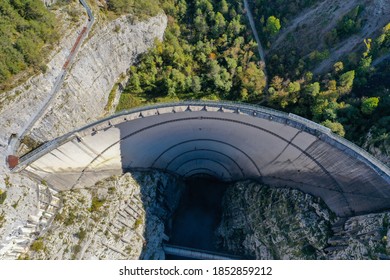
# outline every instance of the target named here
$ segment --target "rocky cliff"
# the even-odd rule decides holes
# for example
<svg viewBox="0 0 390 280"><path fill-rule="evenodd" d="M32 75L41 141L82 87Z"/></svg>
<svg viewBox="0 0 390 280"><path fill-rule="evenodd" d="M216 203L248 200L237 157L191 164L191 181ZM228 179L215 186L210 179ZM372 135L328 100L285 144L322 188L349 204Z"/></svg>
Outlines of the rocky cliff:
<svg viewBox="0 0 390 280"><path fill-rule="evenodd" d="M54 138L97 119L103 116L110 92L118 80L126 75L127 69L136 61L138 56L152 46L156 38L162 40L167 23L167 17L162 14L143 22L133 23L130 16L123 16L114 21L108 23L95 31L91 37L81 49L58 95L52 106L32 130L32 137L39 141L45 141Z"/></svg>
<svg viewBox="0 0 390 280"><path fill-rule="evenodd" d="M167 17L161 14L144 22L133 22L130 16L122 16L113 21L96 23L87 40L80 49L72 65L56 98L46 112L33 128L31 134L26 134L38 142L42 142L56 137L95 120L103 116L110 92L116 83L125 76L127 70L136 60L138 56L152 46L156 38L162 40L167 23ZM0 103L0 128L2 132L0 145L6 146L11 133L20 133L29 121L40 108L47 95L54 86L55 80L59 75L76 38L83 26L82 20L76 24L69 25L69 30L64 30L65 35L60 44L61 48L53 55L48 63L46 72L31 78L29 81L9 92L1 95Z"/></svg>
<svg viewBox="0 0 390 280"><path fill-rule="evenodd" d="M166 16L162 14L143 22L133 22L130 16L123 16L111 21L104 21L99 16L87 39L81 47L67 75L55 101L50 105L42 119L36 123L31 134L27 134L28 139L34 139L27 142L38 143L53 138L99 118L104 114L110 92L116 82L121 79L130 65L136 61L137 56L153 45L155 39L162 39L167 22ZM69 14L61 9L66 10L66 6L55 11L61 24L61 31L63 35L58 47L49 55L47 66L44 72L31 77L28 81L10 91L0 95L0 191L5 199L0 205L0 258L15 258L50 219L50 215L54 214L53 209L47 211L44 201L40 199L40 189L47 187L22 175L10 173L6 165L6 156L13 153L10 137L13 134L20 134L41 107L53 87L72 48L87 19L85 12L81 5L75 2L72 8L83 16L71 18Z"/></svg>
<svg viewBox="0 0 390 280"><path fill-rule="evenodd" d="M221 223L217 232L221 241L222 247L235 254L251 256L257 259L311 259L322 258L325 254L323 250L331 233L331 224L336 217L325 207L319 198L315 198L296 190L271 188L254 182L245 181L237 183L229 188L224 197L222 207L224 211Z"/></svg>
<svg viewBox="0 0 390 280"><path fill-rule="evenodd" d="M217 232L221 248L237 255L249 256L258 259L390 259L390 238L389 213L382 213L359 216L346 219L337 219L321 200L296 190L284 188L271 188L255 182L239 182L228 188L223 200L223 216Z"/></svg>
<svg viewBox="0 0 390 280"><path fill-rule="evenodd" d="M38 259L164 259L164 253L162 249L162 242L165 237L164 232L164 224L177 207L182 188L182 182L175 177L159 172L144 172L131 174L127 173L119 177L112 177L97 183L91 188L67 192L63 193L63 206L49 230L38 239L32 243L30 250L24 257Z"/></svg>

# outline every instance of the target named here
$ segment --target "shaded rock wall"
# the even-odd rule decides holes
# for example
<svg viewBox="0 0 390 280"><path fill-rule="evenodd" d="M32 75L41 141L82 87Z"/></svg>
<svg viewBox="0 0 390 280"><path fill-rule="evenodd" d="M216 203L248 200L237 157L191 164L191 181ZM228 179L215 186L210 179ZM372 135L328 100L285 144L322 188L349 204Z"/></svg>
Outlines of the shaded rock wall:
<svg viewBox="0 0 390 280"><path fill-rule="evenodd" d="M252 256L258 259L309 259L324 258L325 254L323 250L327 245L327 241L331 233L331 223L335 218L334 214L326 208L321 200L296 190L271 188L254 182L246 181L236 183L227 190L223 202L224 211L220 227L217 232L220 238L221 246L235 254Z"/></svg>
<svg viewBox="0 0 390 280"><path fill-rule="evenodd" d="M234 254L254 257L258 259L348 259L352 260L371 259L390 259L390 213L386 212L357 216L346 219L337 219L320 199L303 193L299 191L285 188L276 189L250 181L236 183L227 190L223 200L223 207L224 211L221 223L216 233L219 237L220 246Z"/></svg>

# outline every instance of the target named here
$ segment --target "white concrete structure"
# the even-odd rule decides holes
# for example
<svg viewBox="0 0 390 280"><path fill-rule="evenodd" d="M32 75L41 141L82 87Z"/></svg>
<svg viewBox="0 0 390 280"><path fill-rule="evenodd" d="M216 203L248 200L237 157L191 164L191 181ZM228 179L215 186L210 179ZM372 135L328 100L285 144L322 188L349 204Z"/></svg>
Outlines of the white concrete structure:
<svg viewBox="0 0 390 280"><path fill-rule="evenodd" d="M331 133L329 129L295 115L283 113L261 107L222 102L184 102L175 104L163 104L137 109L119 114L95 123L47 143L21 159L20 165L14 171L25 170L45 180L60 191L91 185L102 178L128 170L159 169L186 177L202 174L207 174L226 181L232 181L252 178L274 186L289 186L322 198L333 211L340 216L347 216L381 210L390 209L390 173L389 169L367 153L351 143Z"/></svg>

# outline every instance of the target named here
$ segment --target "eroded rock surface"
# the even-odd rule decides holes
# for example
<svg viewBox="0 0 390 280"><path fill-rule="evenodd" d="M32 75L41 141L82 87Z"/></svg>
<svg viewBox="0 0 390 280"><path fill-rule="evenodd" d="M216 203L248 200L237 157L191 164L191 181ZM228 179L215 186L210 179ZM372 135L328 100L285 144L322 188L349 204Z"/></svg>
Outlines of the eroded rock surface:
<svg viewBox="0 0 390 280"><path fill-rule="evenodd" d="M228 189L223 200L223 207L224 211L221 224L218 230L222 246L235 254L251 256L260 259L311 259L320 258L326 256L323 250L327 245L327 241L331 232L331 224L336 217L326 208L320 200L296 190L271 188L254 182L245 181L237 183Z"/></svg>
<svg viewBox="0 0 390 280"><path fill-rule="evenodd" d="M101 118L104 114L110 92L116 83L125 77L127 69L136 62L138 56L151 47L156 39L162 40L167 23L167 18L163 13L144 22L133 22L130 16L124 16L106 24L97 30L92 30L91 38L82 46L69 73L65 79L64 83L51 107L33 129L30 136L37 141L43 142L54 138Z"/></svg>
<svg viewBox="0 0 390 280"><path fill-rule="evenodd" d="M170 175L158 172L127 173L118 177L111 177L96 183L93 187L84 189L71 191L63 193L63 207L52 224L50 230L32 244L28 257L35 259L147 259L164 259L164 253L162 249L162 244L164 237L164 224L169 216L173 213L179 201L180 191L183 187L181 181Z"/></svg>
<svg viewBox="0 0 390 280"><path fill-rule="evenodd" d="M239 182L228 188L223 200L223 214L220 226L217 231L221 247L237 255L248 256L258 259L388 259L390 255L390 240L389 213L368 214L347 219L338 219L326 206L320 199L293 189L281 188L271 188L252 181Z"/></svg>

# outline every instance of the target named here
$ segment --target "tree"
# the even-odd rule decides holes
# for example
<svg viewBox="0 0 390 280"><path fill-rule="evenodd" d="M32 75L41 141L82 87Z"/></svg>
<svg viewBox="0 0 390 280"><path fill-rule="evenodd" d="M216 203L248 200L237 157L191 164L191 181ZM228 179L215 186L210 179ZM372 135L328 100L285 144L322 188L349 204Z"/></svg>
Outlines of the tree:
<svg viewBox="0 0 390 280"><path fill-rule="evenodd" d="M212 29L213 32L216 37L220 36L224 31L225 33L226 26L226 22L224 17L221 13L217 12L215 18L215 23Z"/></svg>
<svg viewBox="0 0 390 280"><path fill-rule="evenodd" d="M364 114L368 115L372 114L372 113L378 106L379 102L379 98L377 97L372 97L368 98L364 98L362 101L361 110Z"/></svg>
<svg viewBox="0 0 390 280"><path fill-rule="evenodd" d="M307 85L304 90L305 93L311 96L317 96L319 94L320 90L320 84L318 82L314 82L314 83Z"/></svg>
<svg viewBox="0 0 390 280"><path fill-rule="evenodd" d="M195 18L194 22L196 30L199 32L199 35L203 35L207 34L208 30L208 26L206 21L204 17L201 15L199 15Z"/></svg>
<svg viewBox="0 0 390 280"><path fill-rule="evenodd" d="M281 27L280 20L274 16L270 16L267 20L266 27L266 29L270 34L272 36L278 33Z"/></svg>
<svg viewBox="0 0 390 280"><path fill-rule="evenodd" d="M140 93L142 91L139 76L137 73L135 73L131 75L130 79L129 84L128 86L131 93Z"/></svg>
<svg viewBox="0 0 390 280"><path fill-rule="evenodd" d="M337 134L343 137L344 135L345 137L345 132L344 128L342 124L338 122L333 122L329 120L327 120L322 123L323 126L330 128L332 132Z"/></svg>
<svg viewBox="0 0 390 280"><path fill-rule="evenodd" d="M355 72L356 71L352 70L341 75L339 81L340 86L339 89L340 94L342 94L349 93L352 89L353 84L355 76Z"/></svg>
<svg viewBox="0 0 390 280"><path fill-rule="evenodd" d="M300 83L298 82L290 82L288 86L288 92L291 93L299 92L300 90Z"/></svg>
<svg viewBox="0 0 390 280"><path fill-rule="evenodd" d="M344 68L343 62L339 62L341 61L337 62L336 62L333 67L334 68L334 72L337 73L341 72Z"/></svg>
<svg viewBox="0 0 390 280"><path fill-rule="evenodd" d="M238 16L231 21L230 22L228 25L227 31L230 36L228 37L234 37L240 34L244 27L240 22L240 17Z"/></svg>
<svg viewBox="0 0 390 280"><path fill-rule="evenodd" d="M221 0L219 4L219 11L223 14L227 14L228 12L228 5L226 1L227 0Z"/></svg>
<svg viewBox="0 0 390 280"><path fill-rule="evenodd" d="M260 67L253 62L250 62L247 66L242 72L239 76L241 80L243 86L247 89L249 94L255 96L261 95L263 90L265 86L265 77L264 73Z"/></svg>
<svg viewBox="0 0 390 280"><path fill-rule="evenodd" d="M192 82L191 89L194 93L198 93L201 92L202 89L201 80L198 76L193 76L192 78Z"/></svg>

